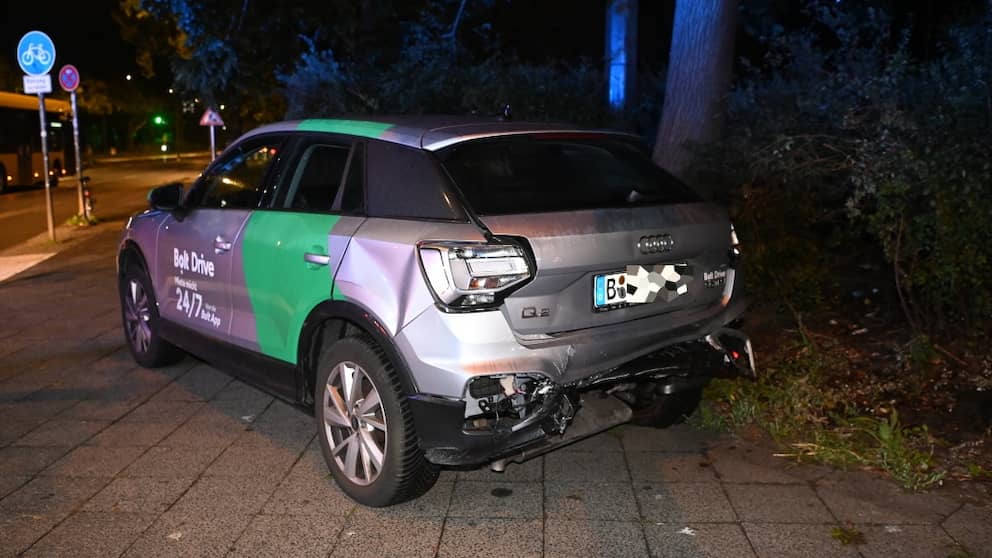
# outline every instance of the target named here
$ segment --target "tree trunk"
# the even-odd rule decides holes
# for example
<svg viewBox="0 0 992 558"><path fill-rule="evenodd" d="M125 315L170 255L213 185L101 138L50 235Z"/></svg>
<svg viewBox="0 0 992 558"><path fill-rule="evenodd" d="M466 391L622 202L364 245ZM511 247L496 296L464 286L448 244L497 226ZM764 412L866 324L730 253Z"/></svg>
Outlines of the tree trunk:
<svg viewBox="0 0 992 558"><path fill-rule="evenodd" d="M737 7L737 0L677 0L662 115L653 155L655 162L677 176L685 178L692 160L692 145L714 140L718 136L722 122L724 99L730 85Z"/></svg>

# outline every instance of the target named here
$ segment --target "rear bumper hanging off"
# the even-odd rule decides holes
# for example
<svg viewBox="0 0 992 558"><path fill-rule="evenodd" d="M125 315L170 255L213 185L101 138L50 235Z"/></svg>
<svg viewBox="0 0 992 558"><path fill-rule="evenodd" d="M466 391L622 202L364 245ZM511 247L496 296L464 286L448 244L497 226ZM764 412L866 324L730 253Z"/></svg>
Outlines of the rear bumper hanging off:
<svg viewBox="0 0 992 558"><path fill-rule="evenodd" d="M623 382L650 381L661 384L663 393L671 394L702 387L714 376L738 375L754 378L756 374L750 339L738 330L722 328L700 339L674 345L636 359L589 380L559 387L543 404L541 410L527 419L528 425L522 428L496 427L481 430L466 428L466 401L418 393L408 398L421 445L428 460L436 464L453 466L474 465L492 462L494 469L501 470L509 461L524 461L629 421L632 410L619 399L606 393L609 387Z"/></svg>

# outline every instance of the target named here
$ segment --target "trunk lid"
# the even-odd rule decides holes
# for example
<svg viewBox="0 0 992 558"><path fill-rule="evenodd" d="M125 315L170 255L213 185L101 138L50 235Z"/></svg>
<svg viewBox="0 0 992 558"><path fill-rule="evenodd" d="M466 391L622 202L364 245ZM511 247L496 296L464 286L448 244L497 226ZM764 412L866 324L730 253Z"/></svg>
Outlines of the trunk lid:
<svg viewBox="0 0 992 558"><path fill-rule="evenodd" d="M481 221L494 235L517 237L529 244L536 262L534 279L505 299L503 311L514 330L523 335L550 334L613 324L670 312L690 311L720 304L722 298L730 244L730 223L724 209L705 203L683 204L561 212L482 216ZM637 279L635 289L626 300L636 299L636 289L645 288L645 279L659 285L654 301L634 304L623 303L609 308L597 308L595 302L596 275L614 275L614 289L621 288L616 273L638 270L627 266L643 266L641 273L659 272L661 276Z"/></svg>

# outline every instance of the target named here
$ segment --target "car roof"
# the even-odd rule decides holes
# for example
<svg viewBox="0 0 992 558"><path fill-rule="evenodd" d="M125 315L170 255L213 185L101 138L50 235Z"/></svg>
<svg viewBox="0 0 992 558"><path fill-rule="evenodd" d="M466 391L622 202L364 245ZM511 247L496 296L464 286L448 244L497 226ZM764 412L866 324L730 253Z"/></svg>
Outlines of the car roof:
<svg viewBox="0 0 992 558"><path fill-rule="evenodd" d="M363 115L354 117L294 120L265 125L245 134L242 139L261 134L276 132L303 131L335 133L374 138L411 147L434 151L463 141L498 136L540 132L573 132L581 130L585 133L619 134L636 137L631 134L607 130L586 130L570 124L517 121L467 116L425 115L372 116Z"/></svg>

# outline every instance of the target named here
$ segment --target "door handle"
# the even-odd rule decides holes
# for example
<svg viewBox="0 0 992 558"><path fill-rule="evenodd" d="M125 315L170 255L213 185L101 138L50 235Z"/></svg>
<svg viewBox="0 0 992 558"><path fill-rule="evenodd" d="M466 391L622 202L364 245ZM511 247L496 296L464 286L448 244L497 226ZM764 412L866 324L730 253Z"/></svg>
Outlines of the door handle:
<svg viewBox="0 0 992 558"><path fill-rule="evenodd" d="M324 266L329 265L330 261L330 256L325 254L305 252L303 258L306 263L320 266Z"/></svg>
<svg viewBox="0 0 992 558"><path fill-rule="evenodd" d="M214 250L215 254L219 254L227 252L232 249L232 243L226 240L223 236L218 235L214 241Z"/></svg>

